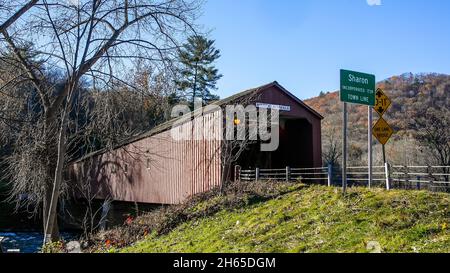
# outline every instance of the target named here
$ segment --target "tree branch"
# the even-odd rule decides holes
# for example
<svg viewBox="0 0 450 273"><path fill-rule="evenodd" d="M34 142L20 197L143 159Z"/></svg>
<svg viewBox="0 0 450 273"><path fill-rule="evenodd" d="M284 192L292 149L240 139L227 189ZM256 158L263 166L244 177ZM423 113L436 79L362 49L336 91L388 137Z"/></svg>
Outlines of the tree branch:
<svg viewBox="0 0 450 273"><path fill-rule="evenodd" d="M2 32L5 39L6 41L11 48L14 55L21 65L36 88L38 93L41 98L44 109L47 110L50 105L50 101L44 89L42 82L37 76L33 70L32 66L26 59L22 54L20 50L17 47L12 39L9 35L6 29Z"/></svg>
<svg viewBox="0 0 450 273"><path fill-rule="evenodd" d="M5 31L16 21L26 12L38 2L38 0L32 0L30 1L20 9L12 16L0 26L0 32L4 32Z"/></svg>

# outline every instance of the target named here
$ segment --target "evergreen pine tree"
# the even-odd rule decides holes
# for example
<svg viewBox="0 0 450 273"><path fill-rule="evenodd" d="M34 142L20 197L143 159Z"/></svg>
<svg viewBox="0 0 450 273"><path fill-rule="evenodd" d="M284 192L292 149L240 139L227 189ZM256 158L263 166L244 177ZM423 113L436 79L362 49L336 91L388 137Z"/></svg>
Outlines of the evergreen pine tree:
<svg viewBox="0 0 450 273"><path fill-rule="evenodd" d="M190 36L188 41L179 52L179 59L182 65L180 71L180 80L176 80L177 87L184 95L187 102L193 107L196 98L201 98L204 104L207 104L220 98L216 95L211 94L211 90L216 90L217 81L222 77L212 63L220 57L220 51L214 47L214 40L209 40L201 36Z"/></svg>

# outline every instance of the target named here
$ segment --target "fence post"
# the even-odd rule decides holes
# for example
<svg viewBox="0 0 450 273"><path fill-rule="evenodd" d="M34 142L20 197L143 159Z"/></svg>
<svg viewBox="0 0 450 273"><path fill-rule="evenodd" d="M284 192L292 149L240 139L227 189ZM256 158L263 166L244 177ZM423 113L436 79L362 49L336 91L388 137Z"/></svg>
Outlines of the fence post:
<svg viewBox="0 0 450 273"><path fill-rule="evenodd" d="M417 186L417 190L421 190L421 184L420 180L421 180L420 176L417 176L417 181L418 179Z"/></svg>
<svg viewBox="0 0 450 273"><path fill-rule="evenodd" d="M260 169L258 168L256 168L255 173L255 180L258 181L260 180Z"/></svg>
<svg viewBox="0 0 450 273"><path fill-rule="evenodd" d="M430 188L429 190L433 192L435 191L434 180L433 173L432 175L432 170L431 166L427 166L427 170L430 184L429 182Z"/></svg>
<svg viewBox="0 0 450 273"><path fill-rule="evenodd" d="M405 188L408 189L412 189L413 187L411 182L410 181L409 177L408 166L405 166Z"/></svg>
<svg viewBox="0 0 450 273"><path fill-rule="evenodd" d="M389 190L390 190L391 185L390 184L390 176L389 163L386 162L385 164L385 168L386 184L386 189Z"/></svg>
<svg viewBox="0 0 450 273"><path fill-rule="evenodd" d="M290 177L291 169L290 167L286 167L286 182L289 182L290 181Z"/></svg>
<svg viewBox="0 0 450 273"><path fill-rule="evenodd" d="M235 182L240 182L241 180L241 173L240 175L241 170L241 166L237 165L235 165L235 173L234 171L235 177Z"/></svg>
<svg viewBox="0 0 450 273"><path fill-rule="evenodd" d="M328 187L331 187L332 183L332 164L328 164Z"/></svg>

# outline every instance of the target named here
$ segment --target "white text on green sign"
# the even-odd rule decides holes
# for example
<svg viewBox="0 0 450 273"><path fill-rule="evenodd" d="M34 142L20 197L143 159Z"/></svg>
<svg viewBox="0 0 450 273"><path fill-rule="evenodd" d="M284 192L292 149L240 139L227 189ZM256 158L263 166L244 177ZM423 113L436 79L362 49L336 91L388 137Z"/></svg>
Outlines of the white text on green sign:
<svg viewBox="0 0 450 273"><path fill-rule="evenodd" d="M340 89L340 97L341 101L351 103L373 106L375 105L375 76L370 74L346 70L340 70L340 80L341 84Z"/></svg>

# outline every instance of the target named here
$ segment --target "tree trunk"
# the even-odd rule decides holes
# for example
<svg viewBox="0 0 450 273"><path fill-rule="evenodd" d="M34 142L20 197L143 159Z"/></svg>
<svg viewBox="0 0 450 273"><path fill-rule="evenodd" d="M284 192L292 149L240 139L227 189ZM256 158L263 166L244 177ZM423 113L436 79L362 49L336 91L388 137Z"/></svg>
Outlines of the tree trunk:
<svg viewBox="0 0 450 273"><path fill-rule="evenodd" d="M47 222L49 209L51 208L52 192L52 191L51 187L48 187L46 191L46 195L43 202L44 203L43 208L43 217L42 222L43 220L44 240L44 244L48 243L49 242L54 242L58 241L60 237L58 224L57 219L57 215L54 215L53 227L49 227L48 232L46 229L46 224Z"/></svg>
<svg viewBox="0 0 450 273"><path fill-rule="evenodd" d="M45 192L43 200L43 208L42 216L44 236L44 244L50 242L59 241L59 230L57 222L57 214L51 212L53 206L52 201L54 197L53 194L55 184L54 181L56 177L56 170L58 165L60 148L56 138L57 119L55 114L45 114L45 132L46 162L42 162L46 167L45 188ZM51 225L47 225L48 219L53 218ZM59 186L58 188L58 198L59 196ZM55 159L58 159L56 162Z"/></svg>
<svg viewBox="0 0 450 273"><path fill-rule="evenodd" d="M61 185L63 178L63 171L66 149L66 138L65 121L64 116L62 121L58 139L58 151L56 167L52 191L49 187L50 198L50 202L48 204L48 209L49 213L45 219L44 217L45 225L45 234L44 243L51 242L59 239L59 233L57 221L57 206L59 198Z"/></svg>
<svg viewBox="0 0 450 273"><path fill-rule="evenodd" d="M194 107L195 103L196 93L197 89L197 85L198 69L198 62L196 62L195 67L194 79L193 88L193 94L192 103L192 107ZM203 105L203 102L202 103Z"/></svg>

